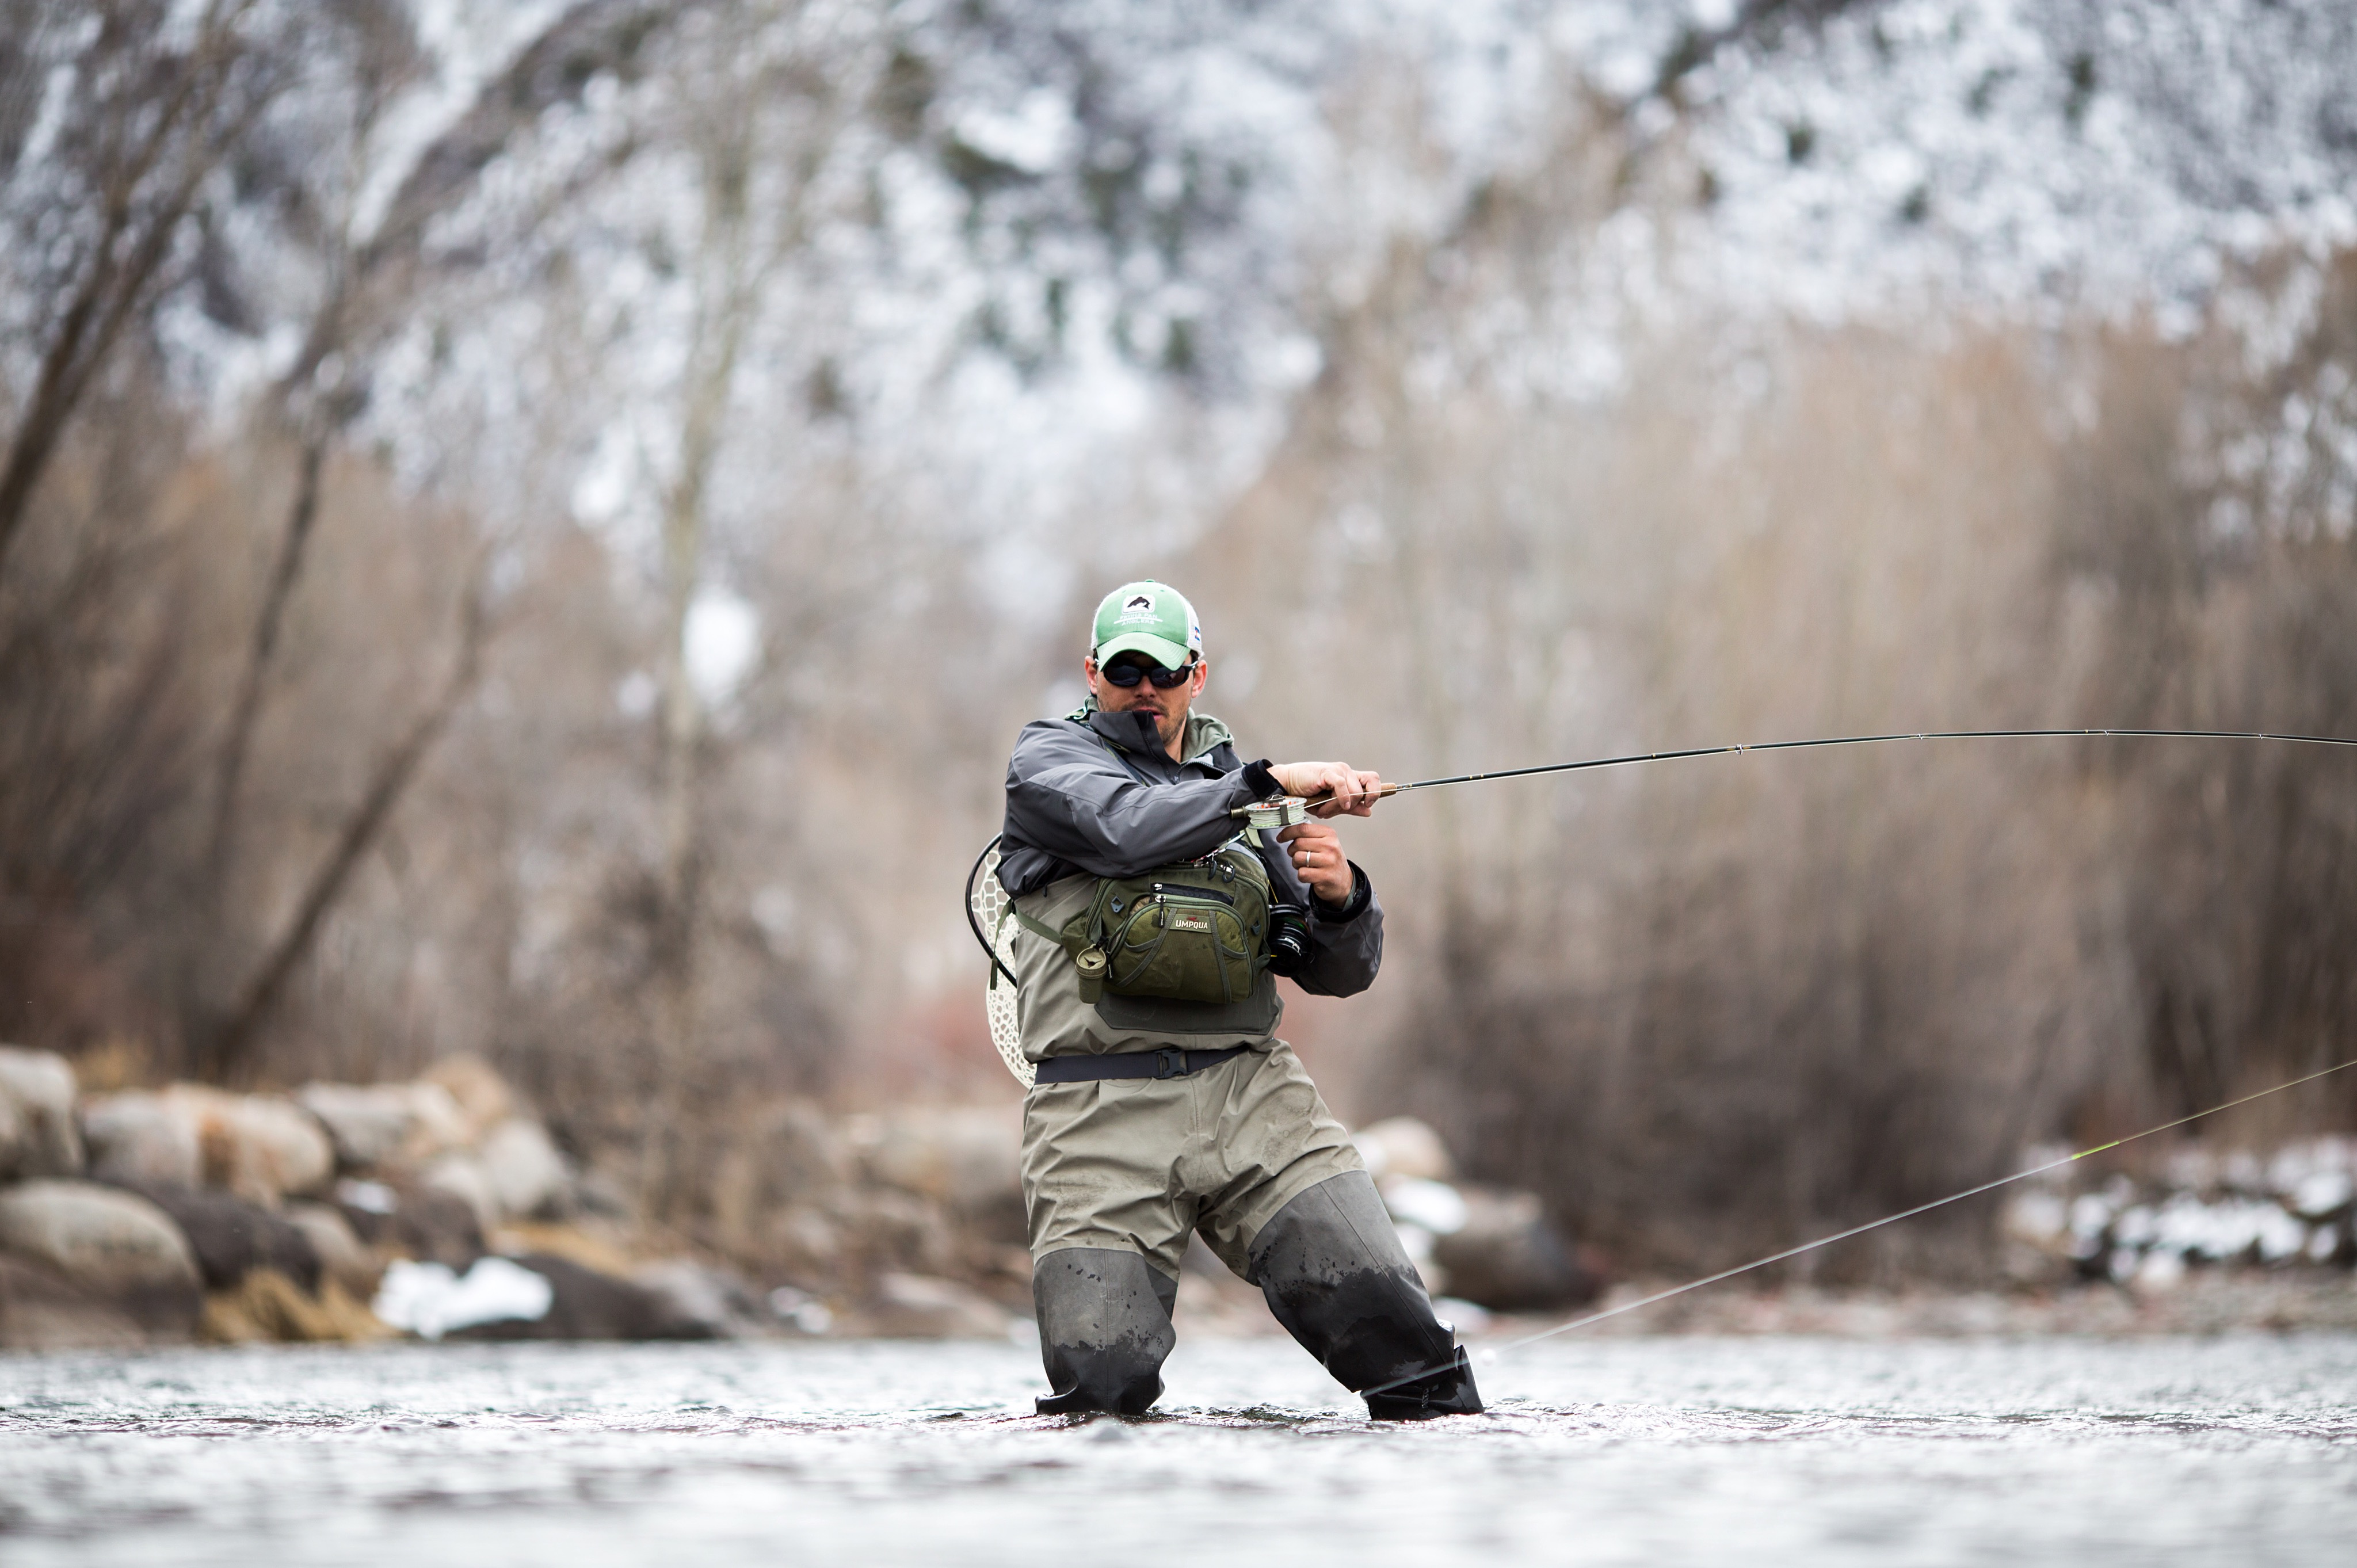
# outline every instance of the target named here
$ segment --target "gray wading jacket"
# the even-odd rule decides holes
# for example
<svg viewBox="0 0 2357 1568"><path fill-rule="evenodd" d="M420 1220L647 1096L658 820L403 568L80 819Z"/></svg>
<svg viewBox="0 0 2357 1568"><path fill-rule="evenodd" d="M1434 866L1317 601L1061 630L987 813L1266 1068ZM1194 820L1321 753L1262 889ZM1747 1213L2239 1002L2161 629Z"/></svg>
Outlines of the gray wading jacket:
<svg viewBox="0 0 2357 1568"><path fill-rule="evenodd" d="M1181 761L1173 761L1157 742L1151 715L1091 709L1071 718L1030 723L1019 736L1006 776L1006 807L998 876L1025 915L1053 929L1087 907L1099 876L1126 876L1211 854L1238 835L1230 810L1276 791L1263 764L1241 764L1224 724L1205 714L1189 714ZM1033 1061L1056 1055L1265 1045L1274 1039L1283 1009L1274 976L1264 972L1250 997L1232 1004L1104 995L1094 1006L1080 1000L1077 972L1062 947L1018 926L1013 940L1013 969L1020 983L1017 1012L1024 1053ZM1353 893L1339 908L1313 897L1272 833L1255 847L1270 876L1272 898L1308 908L1309 960L1294 982L1313 994L1348 995L1370 986L1381 963L1383 914L1365 873L1353 863Z"/></svg>

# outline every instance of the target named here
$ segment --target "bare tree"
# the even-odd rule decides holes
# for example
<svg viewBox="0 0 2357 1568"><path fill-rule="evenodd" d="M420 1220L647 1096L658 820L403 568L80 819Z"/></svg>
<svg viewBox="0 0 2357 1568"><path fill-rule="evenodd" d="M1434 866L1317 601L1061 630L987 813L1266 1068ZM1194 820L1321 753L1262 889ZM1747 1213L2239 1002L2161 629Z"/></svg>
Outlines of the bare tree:
<svg viewBox="0 0 2357 1568"><path fill-rule="evenodd" d="M16 281L37 302L38 368L0 458L0 572L68 424L122 336L173 280L169 264L199 191L287 81L287 57L261 45L263 14L257 0L210 0L187 28L157 0L118 0L98 7L38 3L22 25L12 96L21 103L45 66L71 82L70 103L46 155L28 163L20 140L8 175L16 200L46 214L75 213L66 245L8 246L12 255L38 259L38 273Z"/></svg>

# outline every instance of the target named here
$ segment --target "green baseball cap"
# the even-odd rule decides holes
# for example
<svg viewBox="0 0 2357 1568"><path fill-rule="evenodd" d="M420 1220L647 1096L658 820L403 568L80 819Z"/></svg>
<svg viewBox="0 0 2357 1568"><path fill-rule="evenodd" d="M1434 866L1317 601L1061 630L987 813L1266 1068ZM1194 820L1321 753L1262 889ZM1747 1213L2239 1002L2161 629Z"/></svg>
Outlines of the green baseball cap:
<svg viewBox="0 0 2357 1568"><path fill-rule="evenodd" d="M1176 590L1149 578L1126 584L1106 596L1095 611L1092 654L1100 665L1125 650L1144 653L1169 670L1180 668L1202 650L1202 633L1190 603Z"/></svg>

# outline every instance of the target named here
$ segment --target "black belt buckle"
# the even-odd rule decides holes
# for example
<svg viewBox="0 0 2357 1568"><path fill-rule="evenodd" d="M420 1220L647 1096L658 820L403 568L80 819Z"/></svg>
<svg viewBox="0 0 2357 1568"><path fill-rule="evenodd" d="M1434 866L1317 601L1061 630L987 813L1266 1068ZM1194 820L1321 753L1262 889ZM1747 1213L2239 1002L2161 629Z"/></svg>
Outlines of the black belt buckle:
<svg viewBox="0 0 2357 1568"><path fill-rule="evenodd" d="M1164 1047L1157 1050L1157 1064L1155 1079L1162 1079L1187 1075L1187 1052L1180 1047Z"/></svg>

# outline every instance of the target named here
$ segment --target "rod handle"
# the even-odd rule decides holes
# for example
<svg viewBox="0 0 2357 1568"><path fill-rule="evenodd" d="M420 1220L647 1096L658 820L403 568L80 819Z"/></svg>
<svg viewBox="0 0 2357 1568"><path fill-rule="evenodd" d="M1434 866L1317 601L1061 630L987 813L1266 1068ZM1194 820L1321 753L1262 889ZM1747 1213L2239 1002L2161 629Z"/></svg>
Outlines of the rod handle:
<svg viewBox="0 0 2357 1568"><path fill-rule="evenodd" d="M1389 798L1402 791L1406 786L1396 783L1385 783L1380 787L1376 794L1377 799ZM1332 798L1331 790L1315 797L1305 798L1303 803L1306 808L1311 808L1329 803Z"/></svg>

